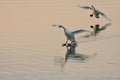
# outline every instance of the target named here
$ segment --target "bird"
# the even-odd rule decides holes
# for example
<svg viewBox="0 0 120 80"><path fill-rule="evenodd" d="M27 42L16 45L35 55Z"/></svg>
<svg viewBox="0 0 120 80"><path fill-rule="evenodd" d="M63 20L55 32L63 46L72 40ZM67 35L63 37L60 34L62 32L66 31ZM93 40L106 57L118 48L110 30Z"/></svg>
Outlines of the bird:
<svg viewBox="0 0 120 80"><path fill-rule="evenodd" d="M91 26L89 27L93 29L93 32L91 34L96 36L98 33L104 30L109 26L112 24L110 23L108 23L106 24L100 28L100 25L99 24L95 24L95 26Z"/></svg>
<svg viewBox="0 0 120 80"><path fill-rule="evenodd" d="M67 38L66 42L61 46L69 46L76 45L77 47L77 41L75 39L75 34L83 32L88 32L88 30L80 29L81 30L71 31L69 30L62 25L56 24L51 25L54 26L58 26L58 27L63 29L66 37ZM72 42L69 44L68 41Z"/></svg>
<svg viewBox="0 0 120 80"><path fill-rule="evenodd" d="M94 30L90 32L90 33L83 36L81 37L88 38L92 36L97 36L97 34L104 30L109 26L112 24L110 23L109 23L105 24L105 25L100 27L100 25L99 24L95 24L93 27L93 25L89 27L93 29Z"/></svg>
<svg viewBox="0 0 120 80"><path fill-rule="evenodd" d="M90 18L91 17L95 16L96 18L100 18L99 15L101 15L106 19L110 21L112 20L106 16L103 12L97 9L92 5L90 7L88 6L84 6L76 5L79 7L85 9L93 10L93 12L94 13L90 14Z"/></svg>

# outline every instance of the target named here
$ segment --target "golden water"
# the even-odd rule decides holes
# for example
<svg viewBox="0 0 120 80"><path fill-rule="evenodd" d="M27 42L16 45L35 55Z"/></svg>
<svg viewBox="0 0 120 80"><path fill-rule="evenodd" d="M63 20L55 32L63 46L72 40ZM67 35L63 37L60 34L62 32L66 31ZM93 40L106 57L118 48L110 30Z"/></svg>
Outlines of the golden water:
<svg viewBox="0 0 120 80"><path fill-rule="evenodd" d="M72 79L79 80L120 80L120 44L119 45L120 37L120 26L119 28L120 22L120 16L119 18L120 10L119 12L120 6L120 0L85 0L87 1L81 0L53 0L47 1L49 0L0 0L0 56L0 80L56 80L60 79L63 80L74 80ZM79 40L78 47L75 49L77 54L89 55L98 54L93 58L89 58L84 60L80 60L80 58L74 60L69 60L63 65L67 50L65 47L61 47L62 43L67 39L64 35L63 30L56 27L51 26L56 23L61 24L65 26L71 30L84 29L91 30L89 26L97 24L103 25L109 22L102 17L99 19L94 18L90 18L89 15L92 11L81 9L75 6L79 4L82 5L93 5L102 11L109 16L112 20L112 25L104 31L100 33L98 37L88 40L81 40L78 35L77 38L78 42Z"/></svg>

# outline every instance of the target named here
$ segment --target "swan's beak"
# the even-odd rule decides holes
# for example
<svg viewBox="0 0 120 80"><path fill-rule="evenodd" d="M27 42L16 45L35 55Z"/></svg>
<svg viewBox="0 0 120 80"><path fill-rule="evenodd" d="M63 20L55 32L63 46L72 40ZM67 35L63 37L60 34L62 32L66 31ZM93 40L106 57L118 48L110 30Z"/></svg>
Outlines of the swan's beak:
<svg viewBox="0 0 120 80"><path fill-rule="evenodd" d="M57 25L57 27L61 26L58 24L54 24L51 26L56 27Z"/></svg>
<svg viewBox="0 0 120 80"><path fill-rule="evenodd" d="M51 25L54 26L58 26L55 24Z"/></svg>

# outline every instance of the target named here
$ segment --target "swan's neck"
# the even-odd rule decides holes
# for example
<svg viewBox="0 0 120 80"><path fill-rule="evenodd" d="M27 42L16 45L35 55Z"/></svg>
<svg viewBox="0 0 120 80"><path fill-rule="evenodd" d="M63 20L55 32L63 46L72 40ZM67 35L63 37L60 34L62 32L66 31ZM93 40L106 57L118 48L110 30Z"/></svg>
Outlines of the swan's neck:
<svg viewBox="0 0 120 80"><path fill-rule="evenodd" d="M63 29L65 33L67 33L67 29L66 28L62 26Z"/></svg>

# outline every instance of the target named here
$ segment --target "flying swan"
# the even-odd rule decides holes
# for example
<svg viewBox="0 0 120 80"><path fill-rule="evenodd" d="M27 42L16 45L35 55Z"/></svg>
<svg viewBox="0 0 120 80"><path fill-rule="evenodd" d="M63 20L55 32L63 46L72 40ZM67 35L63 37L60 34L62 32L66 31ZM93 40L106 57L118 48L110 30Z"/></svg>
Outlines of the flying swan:
<svg viewBox="0 0 120 80"><path fill-rule="evenodd" d="M89 8L89 6L84 6L76 5L79 7L85 9L93 10L93 12L94 13L90 14L90 18L91 17L95 16L96 18L100 18L99 15L101 15L106 19L110 21L111 21L111 19L107 17L104 13L99 10L97 10L92 4Z"/></svg>

